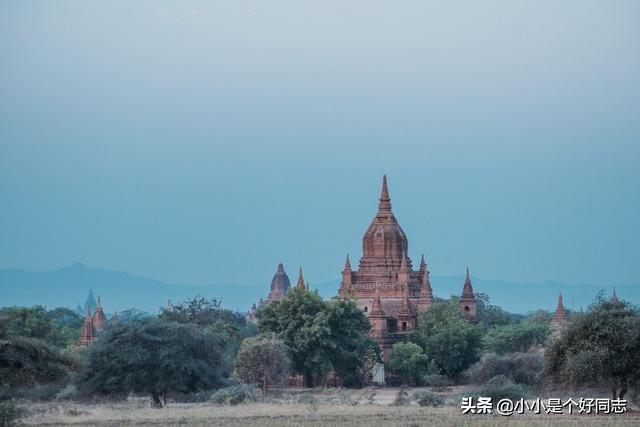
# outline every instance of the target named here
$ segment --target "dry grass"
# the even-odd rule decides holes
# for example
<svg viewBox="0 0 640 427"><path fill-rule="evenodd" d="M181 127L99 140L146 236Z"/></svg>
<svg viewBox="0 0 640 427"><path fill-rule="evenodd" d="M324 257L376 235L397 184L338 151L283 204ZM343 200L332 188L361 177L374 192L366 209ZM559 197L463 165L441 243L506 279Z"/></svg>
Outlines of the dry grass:
<svg viewBox="0 0 640 427"><path fill-rule="evenodd" d="M60 403L55 402L30 405L31 415L25 421L27 425L76 425L109 426L131 425L140 426L249 426L253 425L268 426L383 426L387 427L428 425L447 426L496 426L508 424L518 426L599 426L603 425L624 426L640 426L640 413L633 412L622 415L600 416L556 415L517 415L512 417L468 415L460 414L458 395L462 390L454 390L448 394L448 405L441 408L422 408L415 405L399 407L391 406L398 389L377 389L372 404L363 391L330 391L307 393L304 398L294 395L283 395L268 402L243 405L233 407L217 406L207 403L171 403L162 409L153 409L146 399L137 399L127 402L94 404Z"/></svg>

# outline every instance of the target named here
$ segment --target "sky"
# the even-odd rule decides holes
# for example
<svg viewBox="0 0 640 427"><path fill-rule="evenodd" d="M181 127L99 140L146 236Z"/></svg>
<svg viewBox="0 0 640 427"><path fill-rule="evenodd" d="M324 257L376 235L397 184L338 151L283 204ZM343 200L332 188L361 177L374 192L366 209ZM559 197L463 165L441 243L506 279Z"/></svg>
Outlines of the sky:
<svg viewBox="0 0 640 427"><path fill-rule="evenodd" d="M423 252L434 275L463 275L467 265L478 278L524 281L556 280L571 284L638 283L640 196L640 3L636 1L386 1L180 1L150 2L2 1L0 12L0 267L47 271L81 262L93 267L116 269L184 285L269 283L279 261L293 278L300 265L311 284L339 279L346 252L356 264L361 254L362 235L376 212L382 175L387 173L394 212L407 235L414 266Z"/></svg>

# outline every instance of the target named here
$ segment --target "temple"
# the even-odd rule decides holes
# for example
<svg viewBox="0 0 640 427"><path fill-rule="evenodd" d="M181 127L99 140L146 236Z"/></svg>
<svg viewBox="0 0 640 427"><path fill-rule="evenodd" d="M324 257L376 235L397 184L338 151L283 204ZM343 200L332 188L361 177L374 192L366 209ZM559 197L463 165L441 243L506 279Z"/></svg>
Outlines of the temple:
<svg viewBox="0 0 640 427"><path fill-rule="evenodd" d="M558 298L557 307L555 312L552 317L550 322L550 326L552 331L552 335L556 338L560 336L569 323L569 318L564 308L563 302L563 298L561 293L559 293Z"/></svg>
<svg viewBox="0 0 640 427"><path fill-rule="evenodd" d="M278 301L286 297L287 293L291 288L291 283L289 278L285 271L282 263L279 263L275 274L272 279L268 296L266 301L261 298L258 303L254 303L249 311L245 313L244 319L250 323L257 323L257 313L260 307L266 304ZM301 282L304 283L302 277L302 270L300 267L298 285L299 287Z"/></svg>
<svg viewBox="0 0 640 427"><path fill-rule="evenodd" d="M419 314L429 309L434 299L428 269L423 256L417 271L413 271L412 262L408 254L408 243L407 238L392 211L386 176L384 175L377 213L363 236L363 253L360 259L357 271L352 270L350 259L347 254L338 296L345 298L354 298L356 305L365 312L372 324L372 337L380 344L386 361L393 344L405 339L407 335L416 325ZM460 303L461 311L472 321L476 315L476 305L468 268Z"/></svg>
<svg viewBox="0 0 640 427"><path fill-rule="evenodd" d="M104 328L106 323L106 317L104 313L100 299L98 296L95 313L92 316L91 309L91 305L87 304L87 314L85 318L81 332L80 340L79 344L82 346L87 346L93 342ZM93 298L91 294L89 295Z"/></svg>

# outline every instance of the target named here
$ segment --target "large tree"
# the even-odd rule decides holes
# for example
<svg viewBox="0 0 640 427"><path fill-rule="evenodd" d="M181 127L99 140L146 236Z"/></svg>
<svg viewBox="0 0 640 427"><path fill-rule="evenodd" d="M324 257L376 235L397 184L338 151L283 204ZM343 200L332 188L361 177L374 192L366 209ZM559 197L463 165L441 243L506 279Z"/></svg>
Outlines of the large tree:
<svg viewBox="0 0 640 427"><path fill-rule="evenodd" d="M222 344L218 334L204 330L193 324L184 324L154 319L145 319L113 326L88 348L87 363L80 382L81 387L85 392L109 395L120 395L132 392L146 393L151 396L155 407L162 407L169 392L186 393L210 388L221 384Z"/></svg>
<svg viewBox="0 0 640 427"><path fill-rule="evenodd" d="M290 373L290 365L289 350L282 341L272 337L273 338L248 338L244 340L235 360L235 370L237 375L244 383L260 385L264 396L267 392L270 385L277 385L283 383Z"/></svg>
<svg viewBox="0 0 640 427"><path fill-rule="evenodd" d="M306 385L314 387L332 368L345 380L353 375L357 377L368 349L374 345L365 337L370 328L370 324L362 312L353 302L339 299L326 302L316 293L300 288L294 288L289 291L286 297L278 302L267 305L259 311L259 330L267 335L273 333L290 348L294 371L303 375Z"/></svg>
<svg viewBox="0 0 640 427"><path fill-rule="evenodd" d="M180 303L163 308L159 319L186 324L193 324L216 334L221 338L224 350L223 357L225 374L230 374L233 368L235 358L243 339L257 334L255 325L247 323L241 314L222 308L220 300L214 299L208 299L198 296Z"/></svg>
<svg viewBox="0 0 640 427"><path fill-rule="evenodd" d="M600 295L585 314L576 314L567 330L557 339L552 344L546 352L546 373L553 382L577 386L601 385L609 384L614 398L623 398L630 387L640 387L640 313L638 308L626 302L611 302Z"/></svg>
<svg viewBox="0 0 640 427"><path fill-rule="evenodd" d="M478 360L482 333L482 329L477 325L466 320L462 314L455 300L435 302L430 308L419 317L418 326L411 334L409 339L422 347L429 360L434 362L440 371L449 377L454 378Z"/></svg>

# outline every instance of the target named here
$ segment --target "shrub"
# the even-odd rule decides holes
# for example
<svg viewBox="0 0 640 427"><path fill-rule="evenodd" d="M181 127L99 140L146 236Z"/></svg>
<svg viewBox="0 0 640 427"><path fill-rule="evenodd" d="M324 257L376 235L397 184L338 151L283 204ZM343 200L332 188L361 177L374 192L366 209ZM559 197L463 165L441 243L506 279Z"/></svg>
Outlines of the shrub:
<svg viewBox="0 0 640 427"><path fill-rule="evenodd" d="M534 351L526 353L514 353L506 355L499 355L492 353L485 354L479 361L466 371L464 376L471 382L477 384L481 384L498 375L503 375L518 384L531 385L536 385L540 383L541 379L541 374L544 367L544 361L542 356Z"/></svg>
<svg viewBox="0 0 640 427"><path fill-rule="evenodd" d="M420 406L427 407L439 407L444 405L444 400L442 397L435 394L429 391L424 391L420 392L416 392L413 397L417 402Z"/></svg>
<svg viewBox="0 0 640 427"><path fill-rule="evenodd" d="M477 396L490 397L494 403L502 399L509 399L514 401L525 397L525 390L521 385L513 383L513 382L503 375L499 375L492 378L477 389L474 394Z"/></svg>
<svg viewBox="0 0 640 427"><path fill-rule="evenodd" d="M226 387L218 390L211 396L211 402L220 405L229 405L233 406L248 402L253 402L257 400L256 394L257 390L254 386L243 384Z"/></svg>
<svg viewBox="0 0 640 427"><path fill-rule="evenodd" d="M405 406L410 404L410 400L408 396L409 396L407 391L406 386L403 385L398 392L394 401L394 405L397 406Z"/></svg>
<svg viewBox="0 0 640 427"><path fill-rule="evenodd" d="M28 412L24 409L16 405L14 400L6 400L4 401L0 401L0 426L4 427L8 427L12 426L19 425L22 419L27 416Z"/></svg>

